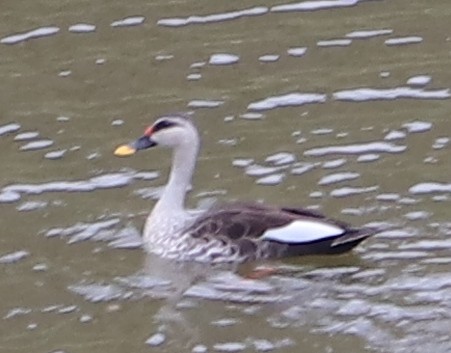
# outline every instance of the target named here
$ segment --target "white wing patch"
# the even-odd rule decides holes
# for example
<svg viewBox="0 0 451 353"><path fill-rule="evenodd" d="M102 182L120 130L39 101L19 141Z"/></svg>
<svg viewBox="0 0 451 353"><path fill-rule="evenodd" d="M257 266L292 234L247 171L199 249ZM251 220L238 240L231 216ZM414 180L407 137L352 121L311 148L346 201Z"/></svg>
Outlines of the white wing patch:
<svg viewBox="0 0 451 353"><path fill-rule="evenodd" d="M284 226L267 230L261 237L262 240L270 240L285 243L306 243L316 241L330 237L337 236L344 233L344 229L337 226L320 222L309 220L298 220Z"/></svg>

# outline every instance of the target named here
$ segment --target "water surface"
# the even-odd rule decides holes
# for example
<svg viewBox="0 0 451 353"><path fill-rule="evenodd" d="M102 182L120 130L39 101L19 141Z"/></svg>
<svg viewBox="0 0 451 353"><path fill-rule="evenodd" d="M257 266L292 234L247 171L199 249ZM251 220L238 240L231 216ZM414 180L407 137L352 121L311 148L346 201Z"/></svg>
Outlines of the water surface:
<svg viewBox="0 0 451 353"><path fill-rule="evenodd" d="M7 352L111 352L159 350L169 352L261 352L265 351L302 352L450 352L451 346L450 235L449 203L451 199L449 152L451 95L449 15L451 8L447 1L368 1L346 0L258 3L252 2L173 3L109 2L104 5L81 0L61 3L42 0L27 3L5 0L0 17L1 87L0 139L2 170L0 174L0 292L0 350ZM244 279L247 268L216 268L172 263L144 255L139 234L146 216L161 192L170 162L168 150L153 150L124 160L113 157L112 151L118 145L140 135L158 114L192 110L204 143L188 205L206 208L211 202L241 199L310 207L357 225L377 224L391 229L364 243L351 254L336 257L292 259L273 263L281 274L260 280Z"/></svg>

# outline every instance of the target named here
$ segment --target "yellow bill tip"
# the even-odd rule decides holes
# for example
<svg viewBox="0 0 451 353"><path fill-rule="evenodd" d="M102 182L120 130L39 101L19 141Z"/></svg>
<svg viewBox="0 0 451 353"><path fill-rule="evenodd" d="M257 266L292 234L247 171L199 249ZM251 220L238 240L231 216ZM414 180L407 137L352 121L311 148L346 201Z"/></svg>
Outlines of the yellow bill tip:
<svg viewBox="0 0 451 353"><path fill-rule="evenodd" d="M121 157L124 157L129 156L135 153L136 151L136 149L128 145L122 145L118 147L117 147L115 151L114 150L114 155Z"/></svg>

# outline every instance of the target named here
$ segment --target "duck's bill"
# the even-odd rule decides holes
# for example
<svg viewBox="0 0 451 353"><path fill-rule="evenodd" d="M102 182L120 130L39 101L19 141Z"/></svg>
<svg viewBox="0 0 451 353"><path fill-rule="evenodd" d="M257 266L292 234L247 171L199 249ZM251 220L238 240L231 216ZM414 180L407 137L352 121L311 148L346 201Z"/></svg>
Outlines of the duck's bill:
<svg viewBox="0 0 451 353"><path fill-rule="evenodd" d="M147 136L144 136L129 144L119 146L114 152L115 155L120 157L124 157L132 155L138 151L139 150L146 149L152 147L156 145L157 144L153 141Z"/></svg>
<svg viewBox="0 0 451 353"><path fill-rule="evenodd" d="M136 149L129 145L122 145L118 147L117 147L115 151L114 150L114 155L121 157L124 157L129 156L135 153L136 153Z"/></svg>

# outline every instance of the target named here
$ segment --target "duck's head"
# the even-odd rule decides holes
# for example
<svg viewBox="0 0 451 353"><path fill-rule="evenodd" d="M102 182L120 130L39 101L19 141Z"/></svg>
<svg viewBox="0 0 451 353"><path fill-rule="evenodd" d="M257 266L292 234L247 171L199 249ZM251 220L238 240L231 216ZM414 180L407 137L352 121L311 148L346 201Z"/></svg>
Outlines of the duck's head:
<svg viewBox="0 0 451 353"><path fill-rule="evenodd" d="M117 156L128 156L133 154L137 151L153 147L158 145L159 146L174 148L186 146L194 144L197 145L199 139L197 129L189 118L183 115L172 115L161 117L155 121L155 123L146 129L143 136L132 142L126 145L119 146L114 153Z"/></svg>

